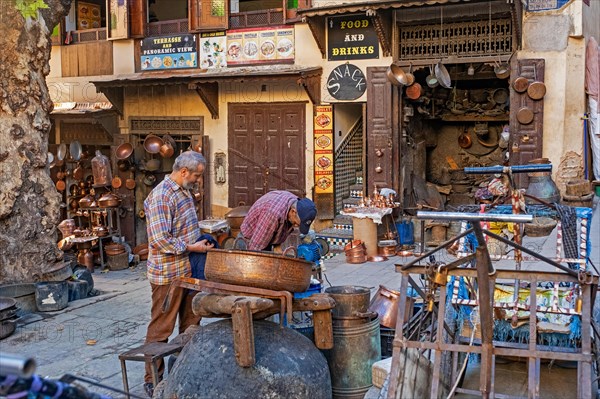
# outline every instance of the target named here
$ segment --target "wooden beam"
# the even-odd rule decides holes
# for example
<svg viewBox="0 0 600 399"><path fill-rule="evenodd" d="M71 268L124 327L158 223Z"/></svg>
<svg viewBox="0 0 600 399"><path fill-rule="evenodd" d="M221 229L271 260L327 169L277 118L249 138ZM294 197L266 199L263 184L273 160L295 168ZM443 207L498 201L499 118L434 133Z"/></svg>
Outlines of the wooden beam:
<svg viewBox="0 0 600 399"><path fill-rule="evenodd" d="M189 88L191 89L195 89L198 94L210 112L213 119L219 119L219 87L217 82L210 82L202 83L200 82L190 83Z"/></svg>
<svg viewBox="0 0 600 399"><path fill-rule="evenodd" d="M383 56L390 56L392 48L392 40L393 12L390 10L370 10L367 12L367 16L371 16L373 21L376 32L383 51Z"/></svg>
<svg viewBox="0 0 600 399"><path fill-rule="evenodd" d="M327 49L325 38L326 37L325 32L326 23L325 16L314 16L303 18L303 22L307 23L321 53L324 59L326 55L326 47Z"/></svg>
<svg viewBox="0 0 600 399"><path fill-rule="evenodd" d="M124 91L123 87L97 87L97 92L101 92L111 103L115 108L119 115L124 116Z"/></svg>
<svg viewBox="0 0 600 399"><path fill-rule="evenodd" d="M303 76L297 79L297 83L303 87L314 105L321 105L321 87L320 83L321 79L321 75Z"/></svg>

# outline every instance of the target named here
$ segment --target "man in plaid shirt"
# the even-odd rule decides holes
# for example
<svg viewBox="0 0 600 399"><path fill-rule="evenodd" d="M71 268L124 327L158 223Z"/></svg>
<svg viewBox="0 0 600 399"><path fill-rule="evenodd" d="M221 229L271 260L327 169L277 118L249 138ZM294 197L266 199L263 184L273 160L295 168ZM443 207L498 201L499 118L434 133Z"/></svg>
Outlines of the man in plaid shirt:
<svg viewBox="0 0 600 399"><path fill-rule="evenodd" d="M169 289L169 284L178 276L191 277L191 267L189 259L189 252L204 252L213 246L204 240L198 241L200 234L194 200L190 190L202 177L207 162L201 154L193 151L187 151L178 156L174 163L172 172L150 192L144 203L146 217L149 248L149 255L147 263L147 276L151 285L152 295L151 320L147 328L146 342L166 342L173 331L178 315L179 317L179 333L183 333L188 327L199 323L200 317L193 314L191 304L193 296L187 294L185 289L174 290L168 311L163 314L161 307ZM144 389L148 395L152 397L153 389L152 374L150 366L146 364ZM158 370L161 378L164 370L164 363L161 359Z"/></svg>
<svg viewBox="0 0 600 399"><path fill-rule="evenodd" d="M295 195L286 191L271 191L259 198L250 209L240 228L241 234L248 242L247 250L272 250L274 245L282 244L291 233L298 226L301 234L307 234L312 223L316 216L317 212L315 204L309 198L299 198Z"/></svg>

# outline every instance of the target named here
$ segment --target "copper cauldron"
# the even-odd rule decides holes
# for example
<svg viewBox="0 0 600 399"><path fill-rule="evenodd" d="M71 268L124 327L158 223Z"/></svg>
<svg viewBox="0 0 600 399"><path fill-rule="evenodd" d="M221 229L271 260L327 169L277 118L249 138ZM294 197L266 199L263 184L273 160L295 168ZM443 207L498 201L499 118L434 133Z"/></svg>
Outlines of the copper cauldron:
<svg viewBox="0 0 600 399"><path fill-rule="evenodd" d="M300 259L268 253L246 251L211 249L207 254L205 269L206 280L215 282L275 290L295 292L304 292L309 288L312 272L312 263Z"/></svg>

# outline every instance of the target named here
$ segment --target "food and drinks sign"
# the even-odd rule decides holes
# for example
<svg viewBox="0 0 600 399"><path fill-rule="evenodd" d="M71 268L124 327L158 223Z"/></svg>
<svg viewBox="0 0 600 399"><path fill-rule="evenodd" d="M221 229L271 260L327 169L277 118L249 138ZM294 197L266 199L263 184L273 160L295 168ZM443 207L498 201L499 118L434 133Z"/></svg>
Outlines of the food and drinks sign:
<svg viewBox="0 0 600 399"><path fill-rule="evenodd" d="M315 193L334 193L334 170L333 159L334 155L333 132L332 106L315 106L316 110L314 120L314 146L315 168Z"/></svg>
<svg viewBox="0 0 600 399"><path fill-rule="evenodd" d="M141 41L141 70L159 70L172 69L197 68L197 55L196 36L192 34L179 34L171 36L152 37L146 38Z"/></svg>
<svg viewBox="0 0 600 399"><path fill-rule="evenodd" d="M295 49L294 38L294 29L289 27L268 27L270 28L256 29L251 28L245 29L231 30L227 31L227 66L277 63L289 63L293 62Z"/></svg>
<svg viewBox="0 0 600 399"><path fill-rule="evenodd" d="M329 17L328 22L328 61L341 60L374 59L379 58L379 41L371 18L364 15L358 15L334 17Z"/></svg>

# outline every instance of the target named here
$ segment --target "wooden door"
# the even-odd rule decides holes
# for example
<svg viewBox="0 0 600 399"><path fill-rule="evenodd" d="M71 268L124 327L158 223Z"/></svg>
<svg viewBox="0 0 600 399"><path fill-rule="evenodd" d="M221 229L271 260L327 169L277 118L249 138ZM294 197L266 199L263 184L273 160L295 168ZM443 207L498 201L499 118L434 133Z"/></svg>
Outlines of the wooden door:
<svg viewBox="0 0 600 399"><path fill-rule="evenodd" d="M281 103L277 104L229 104L229 126L228 141L230 165L228 169L229 183L229 206L234 207L242 204L251 205L266 192L274 190L287 190L301 196L305 195L305 108L305 103Z"/></svg>
<svg viewBox="0 0 600 399"><path fill-rule="evenodd" d="M188 0L188 7L190 11L188 13L190 32L224 29L228 29L229 0Z"/></svg>
<svg viewBox="0 0 600 399"><path fill-rule="evenodd" d="M515 79L521 76L527 78L530 83L536 80L544 83L545 59L524 59L520 60L513 60L511 66L510 103L510 165L522 165L527 164L530 160L542 157L543 137L543 116L544 100L533 100L528 96L527 92L519 93L514 90L513 83ZM532 110L534 117L532 122L527 124L520 123L517 117L519 110L526 107ZM529 180L526 173L514 174L515 185L519 188L527 188Z"/></svg>
<svg viewBox="0 0 600 399"><path fill-rule="evenodd" d="M392 86L386 75L386 67L372 67L367 69L367 129L365 150L366 154L366 182L366 193L372 193L375 184L379 188L385 187L397 189L394 185L394 154L397 150L394 146L393 131Z"/></svg>
<svg viewBox="0 0 600 399"><path fill-rule="evenodd" d="M142 38L146 36L147 18L148 20L147 0L131 0L129 4L130 32L130 37L135 38Z"/></svg>

